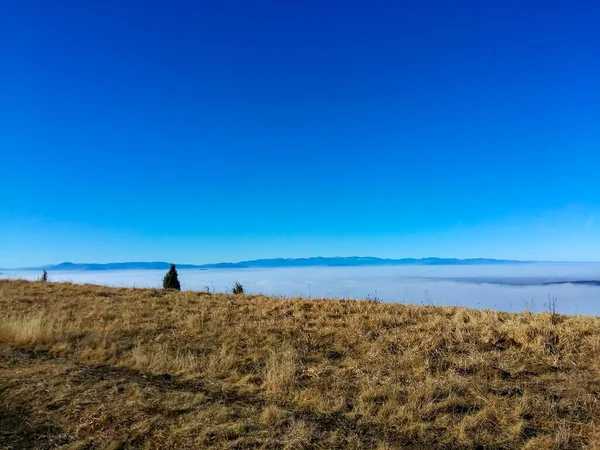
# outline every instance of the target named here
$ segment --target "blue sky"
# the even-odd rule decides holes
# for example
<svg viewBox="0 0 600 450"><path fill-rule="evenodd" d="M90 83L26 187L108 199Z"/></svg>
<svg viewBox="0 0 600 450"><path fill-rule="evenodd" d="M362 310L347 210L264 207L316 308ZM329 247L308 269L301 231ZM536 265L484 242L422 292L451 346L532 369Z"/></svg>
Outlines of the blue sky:
<svg viewBox="0 0 600 450"><path fill-rule="evenodd" d="M485 257L556 260L600 260L600 2L473 2L284 1L254 2L8 1L3 3L0 24L0 267L83 261L163 260L196 263L283 256L339 255Z"/></svg>

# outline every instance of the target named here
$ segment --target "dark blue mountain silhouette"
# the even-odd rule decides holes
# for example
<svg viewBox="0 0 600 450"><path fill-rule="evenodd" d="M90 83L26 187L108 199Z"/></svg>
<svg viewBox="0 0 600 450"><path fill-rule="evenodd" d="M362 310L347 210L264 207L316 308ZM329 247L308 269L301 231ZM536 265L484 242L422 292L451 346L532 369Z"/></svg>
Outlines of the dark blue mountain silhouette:
<svg viewBox="0 0 600 450"><path fill-rule="evenodd" d="M424 265L491 265L514 264L526 264L530 261L506 260L479 258L470 259L440 258L431 257L418 259L414 258L391 259L372 257L326 257L262 259L243 261L232 263L223 263L196 265L192 264L177 264L177 269L200 269L255 268L304 267L327 266L373 266ZM64 262L59 264L40 267L27 268L33 270L39 270L43 268L54 271L71 270L112 270L155 269L166 270L170 268L170 263L160 262L132 262L110 263L80 263Z"/></svg>

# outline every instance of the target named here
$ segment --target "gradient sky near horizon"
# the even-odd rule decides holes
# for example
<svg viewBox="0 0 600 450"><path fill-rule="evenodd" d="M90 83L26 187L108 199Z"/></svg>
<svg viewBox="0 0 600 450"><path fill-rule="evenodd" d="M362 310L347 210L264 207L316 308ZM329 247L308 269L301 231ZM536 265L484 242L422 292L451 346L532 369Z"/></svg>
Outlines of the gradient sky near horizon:
<svg viewBox="0 0 600 450"><path fill-rule="evenodd" d="M600 261L600 3L596 1L563 2L521 1L328 2L308 0L248 2L114 1L54 1L6 0L0 9L0 268L65 262L149 260L201 263L271 257L371 255L385 257L484 257L518 259Z"/></svg>

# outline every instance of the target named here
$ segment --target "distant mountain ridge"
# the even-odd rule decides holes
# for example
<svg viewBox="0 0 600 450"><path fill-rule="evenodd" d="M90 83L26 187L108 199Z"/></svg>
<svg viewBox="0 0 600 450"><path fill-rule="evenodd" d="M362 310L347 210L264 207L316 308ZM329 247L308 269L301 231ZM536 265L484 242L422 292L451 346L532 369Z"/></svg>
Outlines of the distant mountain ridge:
<svg viewBox="0 0 600 450"><path fill-rule="evenodd" d="M150 269L167 269L170 267L170 263L162 262L133 262L111 263L80 263L64 262L59 264L43 267L47 270L131 270L135 269L139 270ZM188 268L199 268L195 265L190 265L182 264L176 267L183 269ZM38 267L37 269L42 269L42 267Z"/></svg>
<svg viewBox="0 0 600 450"><path fill-rule="evenodd" d="M279 258L250 260L233 263L223 263L196 265L192 264L177 264L178 269L219 269L260 268L308 267L328 266L333 267L385 266L412 265L485 265L524 264L531 263L531 261L508 260L481 258L464 259L431 257L427 258L404 258L398 259L352 256L354 257L321 257L299 258ZM79 263L65 262L54 265L26 268L21 270L40 270L44 269L56 271L79 270L149 270L156 269L165 270L170 267L170 263L159 261L157 262L132 262L110 263Z"/></svg>

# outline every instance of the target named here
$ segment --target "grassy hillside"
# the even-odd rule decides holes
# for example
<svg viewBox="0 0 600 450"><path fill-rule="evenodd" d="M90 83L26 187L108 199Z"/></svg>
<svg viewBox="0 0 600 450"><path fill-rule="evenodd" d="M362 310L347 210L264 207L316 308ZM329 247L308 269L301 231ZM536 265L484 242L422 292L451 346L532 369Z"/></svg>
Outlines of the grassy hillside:
<svg viewBox="0 0 600 450"><path fill-rule="evenodd" d="M363 301L287 299L188 292L178 292L17 281L0 281L0 448L291 448L529 448L592 448L600 439L600 318L503 313L454 308L384 304Z"/></svg>

